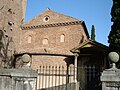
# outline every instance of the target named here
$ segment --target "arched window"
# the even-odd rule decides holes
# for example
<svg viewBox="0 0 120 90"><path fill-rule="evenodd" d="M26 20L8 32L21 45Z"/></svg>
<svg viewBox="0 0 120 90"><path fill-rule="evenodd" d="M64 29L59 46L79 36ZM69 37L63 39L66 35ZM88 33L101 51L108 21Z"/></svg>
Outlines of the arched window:
<svg viewBox="0 0 120 90"><path fill-rule="evenodd" d="M44 38L42 42L44 44L42 45L47 45L48 43L48 39L46 38Z"/></svg>
<svg viewBox="0 0 120 90"><path fill-rule="evenodd" d="M63 33L60 37L60 42L65 42L65 35Z"/></svg>
<svg viewBox="0 0 120 90"><path fill-rule="evenodd" d="M32 36L30 34L28 37L28 43L31 43L32 41Z"/></svg>

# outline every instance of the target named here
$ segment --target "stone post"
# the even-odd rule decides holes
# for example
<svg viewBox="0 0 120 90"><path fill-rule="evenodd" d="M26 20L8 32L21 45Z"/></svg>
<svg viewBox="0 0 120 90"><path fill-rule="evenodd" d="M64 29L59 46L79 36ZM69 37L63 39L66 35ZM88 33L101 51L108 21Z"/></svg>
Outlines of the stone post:
<svg viewBox="0 0 120 90"><path fill-rule="evenodd" d="M26 54L22 56L22 59L24 64L22 68L16 69L0 69L0 90L36 90L36 84L37 72L31 69L27 64L30 60L30 56L27 54Z"/></svg>
<svg viewBox="0 0 120 90"><path fill-rule="evenodd" d="M118 62L119 58L119 55L115 52L111 52L111 54L110 52L108 56L112 63L112 68L104 70L101 76L102 86L102 90L119 90L120 88L120 69L117 69L115 63Z"/></svg>

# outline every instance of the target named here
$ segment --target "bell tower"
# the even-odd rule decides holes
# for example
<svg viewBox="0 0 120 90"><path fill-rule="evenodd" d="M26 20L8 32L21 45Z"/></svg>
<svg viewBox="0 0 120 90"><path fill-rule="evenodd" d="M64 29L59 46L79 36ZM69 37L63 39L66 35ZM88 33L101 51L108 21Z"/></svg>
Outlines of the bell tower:
<svg viewBox="0 0 120 90"><path fill-rule="evenodd" d="M26 7L26 1L28 0L0 0L1 4L0 2L0 29L3 30L4 34L8 35L9 36L10 35L11 37L11 32L13 32L13 30L17 30L15 29L19 30L21 25L22 24L25 17Z"/></svg>
<svg viewBox="0 0 120 90"><path fill-rule="evenodd" d="M6 53L4 54L8 55L6 54L10 55L5 57L7 57L11 56L15 53L13 52L16 51L18 47L18 44L21 30L20 28L22 24L25 17L26 7L26 1L28 0L0 0L1 4L0 2L0 29L3 33L3 38L2 40L4 48L2 49L6 49L6 51L4 50L1 52L5 51Z"/></svg>
<svg viewBox="0 0 120 90"><path fill-rule="evenodd" d="M22 24L25 17L26 8L26 4L27 0L0 0L1 4L0 2L0 31L1 29L4 33L5 37L12 37L12 40L17 39L18 36L19 38L19 34L20 28ZM16 43L18 40L15 40Z"/></svg>

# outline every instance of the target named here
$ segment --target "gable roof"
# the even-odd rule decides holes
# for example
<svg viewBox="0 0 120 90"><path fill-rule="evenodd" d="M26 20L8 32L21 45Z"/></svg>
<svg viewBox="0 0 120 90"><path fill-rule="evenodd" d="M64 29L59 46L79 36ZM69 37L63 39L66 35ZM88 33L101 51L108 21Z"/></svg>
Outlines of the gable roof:
<svg viewBox="0 0 120 90"><path fill-rule="evenodd" d="M34 25L47 24L56 23L65 22L78 21L78 19L73 18L69 16L64 15L53 11L51 9L47 8L46 10L39 15L35 17L29 21L23 24L26 26L30 25ZM45 16L46 17L49 17L49 21L47 22L44 21Z"/></svg>
<svg viewBox="0 0 120 90"><path fill-rule="evenodd" d="M21 30L27 30L41 28L45 28L54 27L63 26L74 25L78 25L79 24L80 26L81 24L84 29L85 35L86 33L87 38L89 38L89 34L84 21L81 20L81 21L75 18L61 14L53 11L48 8L44 11L44 12L34 18L27 22L23 24L21 28L23 29ZM46 16L49 17L49 21L47 22L44 21L44 19Z"/></svg>
<svg viewBox="0 0 120 90"><path fill-rule="evenodd" d="M91 48L93 51L93 48L98 51L101 51L107 53L109 51L108 46L102 44L98 42L92 40L88 40L82 43L78 46L72 49L71 52L76 53L80 53L80 50L83 49L88 48L86 49L90 48L89 49Z"/></svg>

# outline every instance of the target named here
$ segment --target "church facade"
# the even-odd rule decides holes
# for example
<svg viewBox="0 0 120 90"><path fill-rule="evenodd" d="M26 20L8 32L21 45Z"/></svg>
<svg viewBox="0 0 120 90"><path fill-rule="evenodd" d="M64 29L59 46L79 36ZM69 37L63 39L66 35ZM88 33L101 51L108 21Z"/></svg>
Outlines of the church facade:
<svg viewBox="0 0 120 90"><path fill-rule="evenodd" d="M23 21L25 14L25 12L26 0L19 1L19 0L15 1L8 0L4 0L3 5L0 9L0 13L1 15L0 19L1 23L0 28L4 33L5 36L8 41L10 36L10 40L12 40L9 44L8 48L9 50L8 55L10 56L14 56L14 61L13 59L14 64L14 68L19 68L23 65L21 59L22 55L26 54L30 55L31 59L30 63L29 64L30 67L35 70L39 69L40 66L47 66L45 65L52 66L63 66L67 69L71 66L75 67L74 74L75 74L74 78L72 82L80 82L80 87L84 90L100 90L96 88L98 88L100 83L98 78L103 69L106 67L108 62L106 58L108 53L108 47L96 41L90 40L88 32L84 21L68 16L58 13L53 11L48 8L43 12L28 22L24 23ZM16 4L18 8L15 8L18 10L16 10L10 5L11 7L5 6L8 5L8 1L11 5L14 1L14 7ZM97 82L96 86L95 87L95 83ZM7 15L5 17L5 14L9 14ZM97 81L95 82L93 84L93 81ZM95 89L90 89L93 88Z"/></svg>
<svg viewBox="0 0 120 90"><path fill-rule="evenodd" d="M34 61L31 63L32 67L36 69L38 64L38 67L41 63L41 65L45 64L56 65L66 65L66 60L68 59L69 62L69 57L75 56L73 55L75 54L71 52L71 50L79 45L79 44L84 42L88 40L88 33L85 26L82 25L85 25L83 21L80 21L76 19L51 11L53 10L47 9L43 12L43 13L31 20L29 22L22 25L22 31L20 36L19 53L23 53L27 52L31 54L38 54L33 56L32 57ZM40 61L43 60L45 61Z"/></svg>

